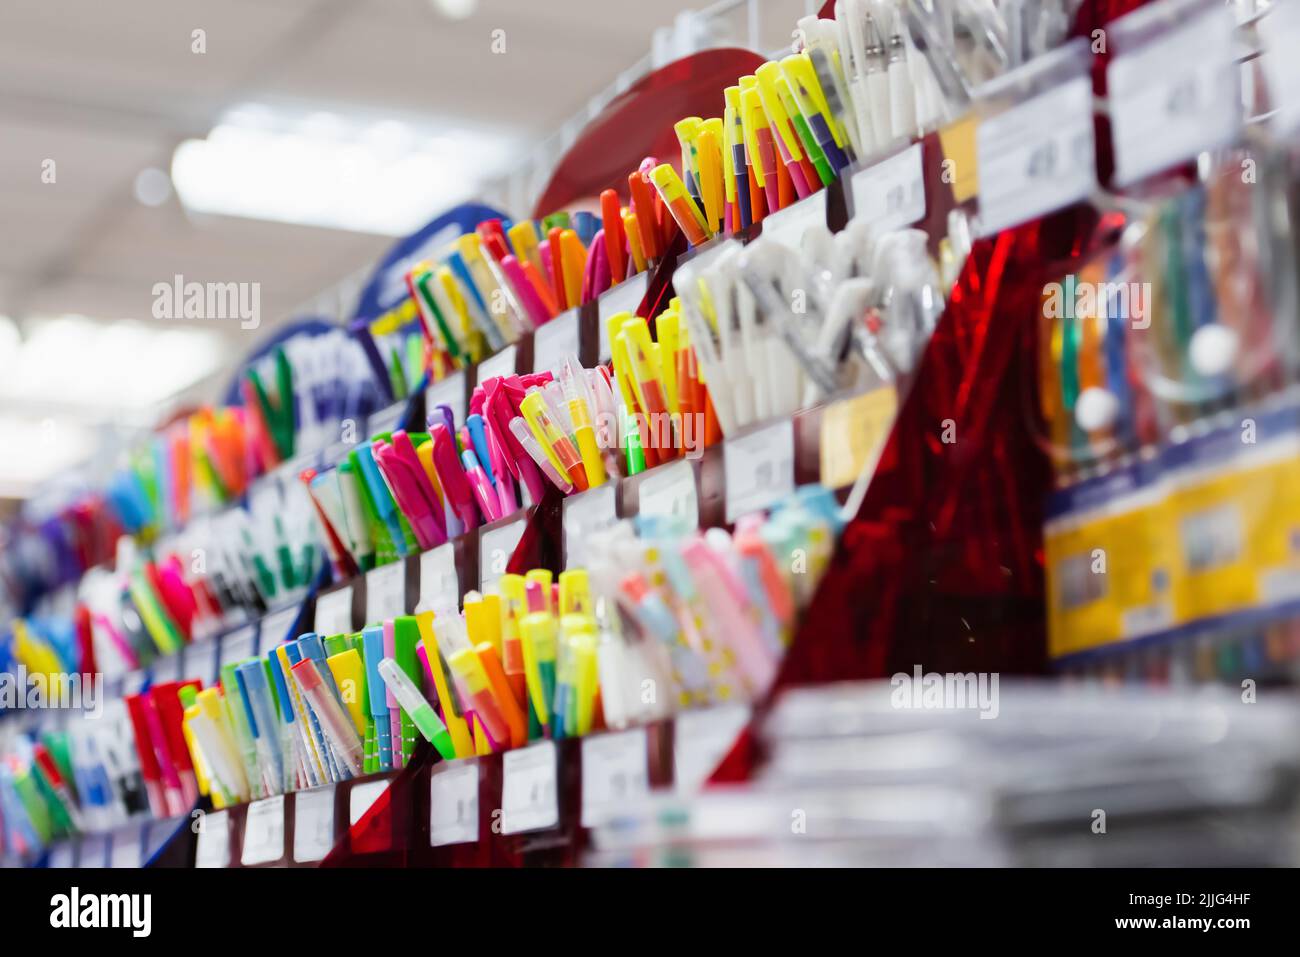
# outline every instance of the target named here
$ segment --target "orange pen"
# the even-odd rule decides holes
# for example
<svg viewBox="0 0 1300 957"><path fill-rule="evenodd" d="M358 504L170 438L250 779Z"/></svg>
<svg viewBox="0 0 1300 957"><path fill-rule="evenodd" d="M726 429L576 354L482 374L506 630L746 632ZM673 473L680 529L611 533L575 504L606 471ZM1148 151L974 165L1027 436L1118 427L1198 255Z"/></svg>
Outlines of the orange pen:
<svg viewBox="0 0 1300 957"><path fill-rule="evenodd" d="M627 276L627 264L625 252L625 241L621 205L618 195L613 189L607 189L600 194L602 220L604 231L606 251L610 266L612 283L616 285Z"/></svg>
<svg viewBox="0 0 1300 957"><path fill-rule="evenodd" d="M695 246L701 245L709 239L708 224L698 206L686 191L681 180L671 166L662 164L653 170L652 177L655 187L677 224L685 234L688 241Z"/></svg>
<svg viewBox="0 0 1300 957"><path fill-rule="evenodd" d="M635 272L639 273L645 271L647 264L642 244L639 226L639 222L633 212L623 212L624 233L627 239L628 250L632 259Z"/></svg>
<svg viewBox="0 0 1300 957"><path fill-rule="evenodd" d="M552 289L558 312L566 311L571 304L567 300L562 261L562 249L561 238L564 232L563 228L557 226L551 228L548 233L548 247L551 263L550 269Z"/></svg>
<svg viewBox="0 0 1300 957"><path fill-rule="evenodd" d="M486 673L491 690L509 730L511 747L521 747L527 743L527 720L513 691L506 675L496 648L489 642L484 641L475 646L475 651Z"/></svg>
<svg viewBox="0 0 1300 957"><path fill-rule="evenodd" d="M541 299L544 307L553 319L558 314L559 310L554 291L538 269L531 261L525 261L521 263L522 271Z"/></svg>
<svg viewBox="0 0 1300 957"><path fill-rule="evenodd" d="M560 258L567 308L571 308L581 304L583 274L587 256L587 251L577 233L571 229L566 229L561 232L559 250L561 254ZM554 264L557 250L553 244L551 251Z"/></svg>
<svg viewBox="0 0 1300 957"><path fill-rule="evenodd" d="M659 245L659 232L655 212L656 193L645 174L638 170L629 174L628 180L633 212L636 218L642 251L647 260L656 260L663 254Z"/></svg>

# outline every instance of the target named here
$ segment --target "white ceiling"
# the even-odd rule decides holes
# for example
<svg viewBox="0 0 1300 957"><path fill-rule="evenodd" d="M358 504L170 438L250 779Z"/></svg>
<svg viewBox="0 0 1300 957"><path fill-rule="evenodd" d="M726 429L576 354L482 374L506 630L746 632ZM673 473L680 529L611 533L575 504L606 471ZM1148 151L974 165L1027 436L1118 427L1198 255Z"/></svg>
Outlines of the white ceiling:
<svg viewBox="0 0 1300 957"><path fill-rule="evenodd" d="M149 318L153 284L181 272L189 281L260 281L263 317L280 318L335 282L374 261L393 240L383 237L233 218L191 216L173 198L160 208L142 206L132 194L136 174L150 166L167 169L177 143L206 134L222 111L243 101L361 115L396 115L418 126L459 125L499 131L528 144L540 139L648 50L654 28L668 24L691 0L659 0L651 4L597 0L481 0L471 18L456 23L436 13L430 0L1 0L0 19L0 313L24 323L68 313L102 319ZM243 351L257 333L220 327L235 354ZM492 30L504 30L506 54L491 53ZM194 29L206 31L206 53L191 52ZM56 161L56 183L42 183L42 162Z"/></svg>

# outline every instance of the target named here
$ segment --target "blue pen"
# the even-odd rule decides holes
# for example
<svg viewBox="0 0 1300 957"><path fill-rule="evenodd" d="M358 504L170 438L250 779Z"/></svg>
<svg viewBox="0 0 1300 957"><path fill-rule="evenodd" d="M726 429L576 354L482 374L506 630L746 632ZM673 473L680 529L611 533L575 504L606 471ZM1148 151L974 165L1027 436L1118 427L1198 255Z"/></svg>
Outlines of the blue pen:
<svg viewBox="0 0 1300 957"><path fill-rule="evenodd" d="M577 234L584 247L589 247L601 225L600 221L593 213L586 211L578 211L572 214L571 221L572 227Z"/></svg>
<svg viewBox="0 0 1300 957"><path fill-rule="evenodd" d="M482 313L488 313L488 306L481 292L476 285L466 264L458 251L452 251L447 258L447 263L463 286L467 288Z"/></svg>
<svg viewBox="0 0 1300 957"><path fill-rule="evenodd" d="M312 738L324 764L330 783L337 783L341 778L331 750L326 741L317 717L304 696L300 693L303 711L306 716ZM284 646L291 667L302 660L302 654L295 641ZM291 676L286 676L286 680L293 680Z"/></svg>
<svg viewBox="0 0 1300 957"><path fill-rule="evenodd" d="M284 774L276 728L264 664L260 658L237 666L235 670L236 681L244 703L246 715L266 787L270 794L278 793L283 786Z"/></svg>
<svg viewBox="0 0 1300 957"><path fill-rule="evenodd" d="M491 466L491 461L483 416L474 414L467 417L466 424L474 448L475 456L492 485L496 486L496 479Z"/></svg>
<svg viewBox="0 0 1300 957"><path fill-rule="evenodd" d="M322 783L318 780L311 762L305 759L305 755L298 745L306 743L301 741L300 730L297 726L295 711L279 656L273 649L268 656L280 711L284 778L286 791L295 789L299 768L305 773L308 786L317 786Z"/></svg>
<svg viewBox="0 0 1300 957"><path fill-rule="evenodd" d="M397 508L390 491L374 459L371 447L367 443L356 447L357 458L361 468L362 477L365 481L380 517L389 531L394 547L399 557L404 557L408 552L406 545L406 538L397 515Z"/></svg>
<svg viewBox="0 0 1300 957"><path fill-rule="evenodd" d="M379 662L385 657L382 626L372 626L364 629L362 635L369 711L374 720L376 744L376 758L380 772L393 769L391 724L386 692L386 686L378 671Z"/></svg>

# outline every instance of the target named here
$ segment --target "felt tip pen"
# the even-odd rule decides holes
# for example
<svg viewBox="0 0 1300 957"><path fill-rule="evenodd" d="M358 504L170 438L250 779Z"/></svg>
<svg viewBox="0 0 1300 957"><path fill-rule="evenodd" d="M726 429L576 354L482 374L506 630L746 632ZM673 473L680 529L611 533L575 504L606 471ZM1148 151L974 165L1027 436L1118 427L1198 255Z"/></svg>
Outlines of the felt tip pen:
<svg viewBox="0 0 1300 957"><path fill-rule="evenodd" d="M313 660L305 658L292 667L293 674L312 709L319 719L331 749L337 759L341 760L353 778L362 774L363 745L350 719L345 715L338 701L329 688Z"/></svg>
<svg viewBox="0 0 1300 957"><path fill-rule="evenodd" d="M512 433L530 457L546 477L565 495L570 494L574 487L552 458L543 448L537 440L522 417L516 416L511 419L509 426Z"/></svg>
<svg viewBox="0 0 1300 957"><path fill-rule="evenodd" d="M552 454L553 460L568 477L577 491L584 491L589 487L580 454L572 442L552 417L540 392L532 391L520 403L520 411L545 449L549 449Z"/></svg>
<svg viewBox="0 0 1300 957"><path fill-rule="evenodd" d="M363 630L363 647L367 674L366 687L369 704L369 712L374 724L376 743L376 761L380 771L393 770L391 724L389 716L386 688L378 674L378 663L385 655L384 633L382 626L371 626Z"/></svg>
<svg viewBox="0 0 1300 957"><path fill-rule="evenodd" d="M707 224L698 206L686 191L682 181L670 165L662 164L653 169L651 176L654 186L676 222L692 246L699 246L709 239Z"/></svg>
<svg viewBox="0 0 1300 957"><path fill-rule="evenodd" d="M435 748L444 759L451 760L457 756L450 732L424 696L393 659L385 658L379 662L378 671L389 692L394 695L403 711L407 714L421 733Z"/></svg>

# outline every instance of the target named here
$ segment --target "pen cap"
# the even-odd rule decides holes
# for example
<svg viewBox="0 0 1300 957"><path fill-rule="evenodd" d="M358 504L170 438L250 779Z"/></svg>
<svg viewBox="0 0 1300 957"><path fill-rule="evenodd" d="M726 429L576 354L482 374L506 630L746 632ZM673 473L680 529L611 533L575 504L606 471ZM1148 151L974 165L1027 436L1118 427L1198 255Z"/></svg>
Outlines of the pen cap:
<svg viewBox="0 0 1300 957"><path fill-rule="evenodd" d="M363 630L363 644L367 677L366 687L369 706L369 713L373 716L385 715L387 711L387 698L385 686L378 676L377 666L379 661L385 656L383 631L381 626L370 626Z"/></svg>
<svg viewBox="0 0 1300 957"><path fill-rule="evenodd" d="M332 674L340 699L359 734L365 734L366 717L365 704L367 700L365 674L361 657L355 649L349 648L339 653L330 656L326 662Z"/></svg>
<svg viewBox="0 0 1300 957"><path fill-rule="evenodd" d="M547 611L553 614L555 610L551 597L551 589L553 578L552 573L547 569L531 569L525 575L526 583L535 583L540 587Z"/></svg>
<svg viewBox="0 0 1300 957"><path fill-rule="evenodd" d="M585 569L571 569L559 574L559 612L561 616L576 615L592 615L594 608L591 596L588 574Z"/></svg>

